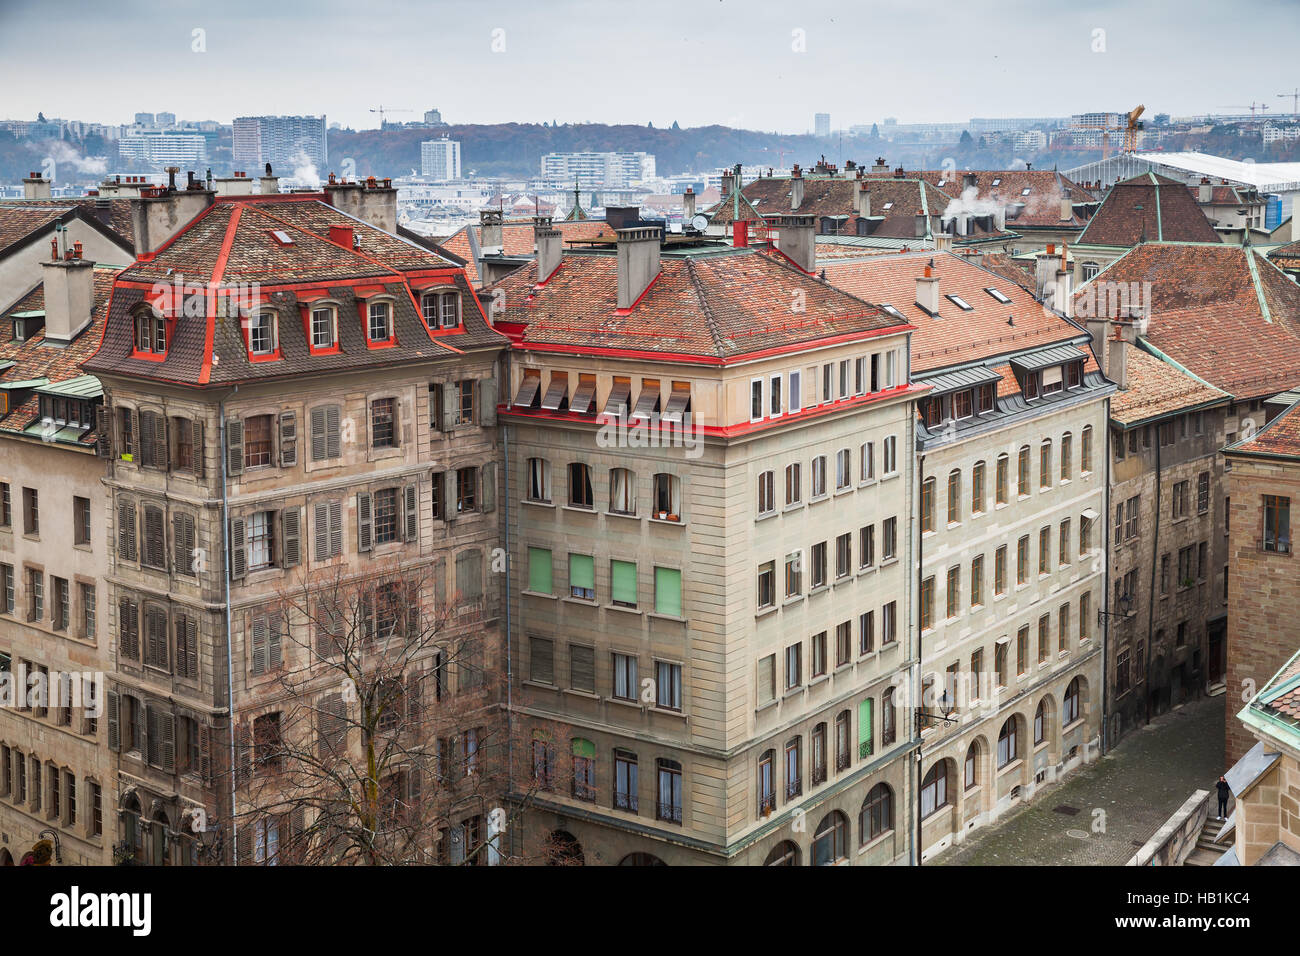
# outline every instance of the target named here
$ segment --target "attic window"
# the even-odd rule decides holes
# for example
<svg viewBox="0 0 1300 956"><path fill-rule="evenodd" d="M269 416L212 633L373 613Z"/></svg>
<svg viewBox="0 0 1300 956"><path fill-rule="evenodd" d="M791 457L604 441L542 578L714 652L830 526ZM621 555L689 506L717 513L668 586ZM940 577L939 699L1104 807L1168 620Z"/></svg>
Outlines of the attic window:
<svg viewBox="0 0 1300 956"><path fill-rule="evenodd" d="M138 313L135 320L136 344L135 352L160 355L166 354L167 340L166 319L150 310Z"/></svg>
<svg viewBox="0 0 1300 956"><path fill-rule="evenodd" d="M891 210L894 204L891 200L891 202L886 202L883 207L884 210Z"/></svg>
<svg viewBox="0 0 1300 956"><path fill-rule="evenodd" d="M282 230L271 230L270 234L277 243L282 246L289 246L294 245L294 239L286 232Z"/></svg>
<svg viewBox="0 0 1300 956"><path fill-rule="evenodd" d="M946 185L946 179L940 179L936 185L941 188Z"/></svg>
<svg viewBox="0 0 1300 956"><path fill-rule="evenodd" d="M1022 191L1021 196L1028 196L1031 191L1030 187L1025 187Z"/></svg>
<svg viewBox="0 0 1300 956"><path fill-rule="evenodd" d="M972 311L974 308L958 295L954 294L948 294L946 297L964 311Z"/></svg>
<svg viewBox="0 0 1300 956"><path fill-rule="evenodd" d="M879 308L891 317L901 321L905 319L902 314L894 307L890 304L886 303L881 303Z"/></svg>
<svg viewBox="0 0 1300 956"><path fill-rule="evenodd" d="M1004 304L1009 304L1012 300L1001 292L995 288L987 287L983 290L997 301Z"/></svg>
<svg viewBox="0 0 1300 956"><path fill-rule="evenodd" d="M267 311L255 313L248 321L248 346L251 354L257 356L265 356L274 354L278 345L278 331L275 313Z"/></svg>
<svg viewBox="0 0 1300 956"><path fill-rule="evenodd" d="M423 317L429 329L434 330L441 328L455 328L459 323L459 315L460 295L454 291L426 292L421 301Z"/></svg>
<svg viewBox="0 0 1300 956"><path fill-rule="evenodd" d="M991 185L995 187L1000 185L1002 181L1000 177L992 180Z"/></svg>

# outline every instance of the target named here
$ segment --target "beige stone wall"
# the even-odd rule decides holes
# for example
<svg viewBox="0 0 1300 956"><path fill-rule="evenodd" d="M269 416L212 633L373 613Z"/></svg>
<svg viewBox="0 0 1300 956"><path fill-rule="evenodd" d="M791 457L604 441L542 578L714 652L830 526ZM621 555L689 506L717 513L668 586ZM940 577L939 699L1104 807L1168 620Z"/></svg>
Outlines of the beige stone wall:
<svg viewBox="0 0 1300 956"><path fill-rule="evenodd" d="M1300 757L1292 748L1280 745L1278 740L1270 736L1263 739L1270 750L1276 748L1281 751L1281 759L1255 786L1244 798L1238 798L1235 811L1236 825L1234 846L1240 863L1245 866L1253 865L1279 841L1294 851L1300 852Z"/></svg>

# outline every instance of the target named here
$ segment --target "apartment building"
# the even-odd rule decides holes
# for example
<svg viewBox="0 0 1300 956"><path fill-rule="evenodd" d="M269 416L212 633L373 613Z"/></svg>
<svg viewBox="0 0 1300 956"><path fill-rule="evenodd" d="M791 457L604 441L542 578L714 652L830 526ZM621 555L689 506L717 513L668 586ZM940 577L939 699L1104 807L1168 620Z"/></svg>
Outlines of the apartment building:
<svg viewBox="0 0 1300 956"><path fill-rule="evenodd" d="M35 274L36 286L6 309L0 321L0 698L0 866L16 863L45 837L64 864L102 865L111 862L113 778L103 711L104 674L113 667L105 581L110 547L102 487L103 459L96 456L102 420L102 392L96 379L81 373L80 364L98 346L116 267L100 267L83 258L80 242L61 248L57 239Z"/></svg>
<svg viewBox="0 0 1300 956"><path fill-rule="evenodd" d="M106 748L116 772L104 785L115 860L159 864L211 862L270 864L302 858L308 840L329 840L320 822L328 801L297 802L284 757L295 746L347 755L362 744L350 721L358 706L335 666L344 611L315 599L335 580L356 587L366 654L381 658L396 636L423 628L424 615L446 612L440 639L399 675L407 715L440 709L455 698L473 723L428 744L440 781L455 767L472 776L484 727L492 725L494 701L484 675L498 666L497 596L487 561L498 540L495 421L497 360L505 339L491 330L460 267L375 226L395 221L395 189L371 182L330 184L323 193L218 197L199 187L154 190L136 202L137 260L116 278L101 346L83 365L102 382L110 427L102 437L109 459L98 504L108 511L103 628L114 671L106 700ZM429 826L425 847L456 861L482 841L484 807L458 806ZM415 802L425 764L394 771L392 804ZM461 648L454 669L439 656L450 642ZM386 573L396 584L370 584Z"/></svg>
<svg viewBox="0 0 1300 956"><path fill-rule="evenodd" d="M780 219L779 250L691 237L664 239L657 225L629 222L606 244L561 251L559 231L539 220L536 260L491 287L495 326L512 338L510 386L501 414L507 447L513 670L512 709L534 787L524 839L550 845L563 860L612 865L786 865L887 864L908 859L911 642L909 552L915 403L908 375L908 323L814 279L814 222L806 216Z"/></svg>
<svg viewBox="0 0 1300 956"><path fill-rule="evenodd" d="M1103 639L1096 618L1104 597L1103 524L1107 495L1104 450L1107 400L1114 390L1093 361L1084 329L1041 304L1027 291L961 255L924 253L826 262L826 280L912 323L911 362L913 381L928 390L918 401L918 628L920 685L918 801L920 860L930 858L1100 754Z"/></svg>

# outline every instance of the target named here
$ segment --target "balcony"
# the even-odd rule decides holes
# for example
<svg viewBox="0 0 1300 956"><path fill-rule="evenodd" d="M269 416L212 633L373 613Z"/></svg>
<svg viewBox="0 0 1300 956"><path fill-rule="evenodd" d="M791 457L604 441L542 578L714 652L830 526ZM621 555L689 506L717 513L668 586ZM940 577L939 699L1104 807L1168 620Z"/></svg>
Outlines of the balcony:
<svg viewBox="0 0 1300 956"><path fill-rule="evenodd" d="M788 782L786 786L786 798L790 799L802 795L802 783L801 779L795 779Z"/></svg>
<svg viewBox="0 0 1300 956"><path fill-rule="evenodd" d="M638 812L638 799L636 793L628 793L615 791L614 796L614 808L616 809L634 812Z"/></svg>
<svg viewBox="0 0 1300 956"><path fill-rule="evenodd" d="M656 804L656 819L679 824L682 822L682 809L680 805L658 802Z"/></svg>

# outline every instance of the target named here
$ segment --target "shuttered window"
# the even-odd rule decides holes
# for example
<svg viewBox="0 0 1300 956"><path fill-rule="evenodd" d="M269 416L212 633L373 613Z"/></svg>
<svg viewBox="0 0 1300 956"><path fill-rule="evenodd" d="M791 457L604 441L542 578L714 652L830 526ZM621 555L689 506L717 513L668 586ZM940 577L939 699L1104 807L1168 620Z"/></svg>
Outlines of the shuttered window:
<svg viewBox="0 0 1300 956"><path fill-rule="evenodd" d="M682 600L681 573L680 569L675 569L655 567L655 613L675 617L682 617Z"/></svg>
<svg viewBox="0 0 1300 956"><path fill-rule="evenodd" d="M136 560L136 507L134 502L126 500L118 500L118 550L120 558L131 561Z"/></svg>
<svg viewBox="0 0 1300 956"><path fill-rule="evenodd" d="M281 616L277 611L250 615L247 633L249 641L248 650L251 674L261 674L278 668L282 662L281 633L282 629Z"/></svg>
<svg viewBox="0 0 1300 956"><path fill-rule="evenodd" d="M577 598L588 600L595 600L594 558L590 555L570 554L569 559L569 572L571 596Z"/></svg>
<svg viewBox="0 0 1300 956"><path fill-rule="evenodd" d="M612 600L615 605L631 608L637 607L638 592L637 581L637 566L635 562L612 560L611 565L611 594Z"/></svg>
<svg viewBox="0 0 1300 956"><path fill-rule="evenodd" d="M340 457L341 452L340 437L340 408L337 404L314 407L310 414L311 446L312 461L320 461Z"/></svg>
<svg viewBox="0 0 1300 956"><path fill-rule="evenodd" d="M143 545L141 557L141 563L154 568L166 569L165 533L163 513L160 507L146 505L143 510L143 524L142 533Z"/></svg>
<svg viewBox="0 0 1300 956"><path fill-rule="evenodd" d="M873 700L868 698L861 701L858 708L859 740L859 756L864 759L873 753Z"/></svg>
<svg viewBox="0 0 1300 956"><path fill-rule="evenodd" d="M553 593L552 571L553 567L552 552L548 549L528 547L528 590L538 593L547 594Z"/></svg>
<svg viewBox="0 0 1300 956"><path fill-rule="evenodd" d="M572 689L591 693L595 693L595 681L594 648L590 646L570 644L571 683Z"/></svg>
<svg viewBox="0 0 1300 956"><path fill-rule="evenodd" d="M282 468L297 465L297 427L296 414L290 410L280 413L279 420L279 442L280 464Z"/></svg>
<svg viewBox="0 0 1300 956"><path fill-rule="evenodd" d="M194 516L183 513L175 513L173 519L174 569L178 574L195 575L199 569L196 566L195 555L196 541Z"/></svg>
<svg viewBox="0 0 1300 956"><path fill-rule="evenodd" d="M541 683L550 684L554 683L553 650L553 642L549 639L530 637L530 680Z"/></svg>
<svg viewBox="0 0 1300 956"><path fill-rule="evenodd" d="M760 705L775 701L775 655L768 655L759 660L757 671L757 698Z"/></svg>
<svg viewBox="0 0 1300 956"><path fill-rule="evenodd" d="M145 664L156 668L169 670L168 651L168 621L166 611L155 606L147 606L145 613Z"/></svg>
<svg viewBox="0 0 1300 956"><path fill-rule="evenodd" d="M177 676L192 680L198 680L198 650L197 643L198 631L197 620L187 614L178 614L175 618L174 628L175 642L175 672Z"/></svg>
<svg viewBox="0 0 1300 956"><path fill-rule="evenodd" d="M120 656L132 661L138 661L140 656L139 639L139 625L138 606L136 602L128 598L124 598L119 603L118 651Z"/></svg>
<svg viewBox="0 0 1300 956"><path fill-rule="evenodd" d="M316 503L313 508L314 557L316 561L325 561L342 553L342 527L341 512L342 502L336 498L328 501Z"/></svg>
<svg viewBox="0 0 1300 956"><path fill-rule="evenodd" d="M301 561L301 509L295 507L285 509L281 514L281 544L280 563L282 568L291 568L297 566Z"/></svg>

